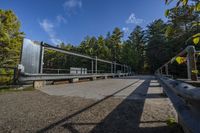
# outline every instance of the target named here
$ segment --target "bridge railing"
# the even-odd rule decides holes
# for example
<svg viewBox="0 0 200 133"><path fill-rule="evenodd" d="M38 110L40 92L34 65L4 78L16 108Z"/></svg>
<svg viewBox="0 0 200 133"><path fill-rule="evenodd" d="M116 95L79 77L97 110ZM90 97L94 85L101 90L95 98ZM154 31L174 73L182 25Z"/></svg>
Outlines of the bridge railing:
<svg viewBox="0 0 200 133"><path fill-rule="evenodd" d="M184 50L174 57L159 68L156 70L155 74L163 76L174 77L173 73L170 73L169 68L169 67L172 63L176 62L179 57L180 64L182 63L186 63L186 71L182 70L184 71L181 73L185 73L186 76L187 74L187 79L189 80L196 81L198 80L198 76L197 63L197 55L199 52L198 50L197 52L194 46L189 46L184 49ZM180 66L179 67L175 68L180 70L183 65L178 65ZM174 70L176 71L178 70Z"/></svg>
<svg viewBox="0 0 200 133"><path fill-rule="evenodd" d="M155 73L157 77L163 88L164 93L168 96L173 104L173 105L176 110L178 116L178 120L179 124L181 124L185 132L192 133L199 133L200 131L200 103L199 105L200 99L200 88L198 87L193 86L189 84L188 83L197 83L198 77L197 63L198 59L199 51L196 50L194 46L188 46L181 52L163 65L159 68L157 69ZM181 71L181 73L183 73L187 76L187 80L184 79L185 82L178 80L173 79L175 75L170 70L169 66L175 65L174 62L177 62L176 66L174 71ZM182 67L186 67L184 69L180 68Z"/></svg>
<svg viewBox="0 0 200 133"><path fill-rule="evenodd" d="M96 76L100 76L105 75L105 77L107 76L111 76L130 75L131 73L131 69L128 65L124 64L117 63L116 61L110 61L98 58L97 56L93 57L73 52L57 47L50 45L46 43L33 41L28 39L24 39L21 54L21 58L19 66L18 64L19 75L17 76L20 81L46 80L52 80L56 79L57 80L62 79L62 80L66 79L81 78L85 77L90 78L96 75ZM59 52L59 56L53 58L60 58L69 56L79 60L75 60L75 66L73 62L70 66L70 63L65 64L61 66L58 65L60 64L53 64L54 68L52 67L49 68L48 65L44 65L44 61L45 61L49 60L45 57L45 50L48 51L48 50L53 51L57 54ZM103 69L102 65L107 66L107 68ZM59 61L64 63L65 62L59 59L58 59ZM81 71L79 72L71 72L73 71ZM49 61L52 63L52 60ZM87 61L87 63L83 62ZM69 70L72 69L73 67L73 70Z"/></svg>

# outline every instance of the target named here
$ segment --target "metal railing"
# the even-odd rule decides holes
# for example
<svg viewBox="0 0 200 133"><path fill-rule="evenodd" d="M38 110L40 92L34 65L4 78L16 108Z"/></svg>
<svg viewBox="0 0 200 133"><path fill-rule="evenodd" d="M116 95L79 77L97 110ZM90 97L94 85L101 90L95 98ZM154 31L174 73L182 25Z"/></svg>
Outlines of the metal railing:
<svg viewBox="0 0 200 133"><path fill-rule="evenodd" d="M195 47L193 46L188 46L181 52L163 65L159 68L157 69L155 73L157 77L163 88L164 93L169 97L173 105L176 110L178 117L178 123L182 126L184 131L190 133L199 133L200 131L200 103L199 105L200 99L200 88L199 88L185 82L191 81L188 83L197 83L198 77L197 62L197 58L199 51L196 51ZM183 70L185 71L181 72L186 74L184 75L187 75L187 80L183 79L183 81L172 79L175 75L169 70L171 69L174 62L177 61L177 57L184 59L180 62L186 64L184 65L177 65L177 69L178 68L180 72ZM186 67L184 69L180 70L182 66Z"/></svg>
<svg viewBox="0 0 200 133"><path fill-rule="evenodd" d="M24 39L20 63L18 67L20 72L19 77L18 79L22 81L31 80L52 80L57 79L55 80L64 79L75 78L79 77L80 78L84 77L101 76L104 74L106 76L126 75L130 75L131 73L131 68L125 64L120 64L115 61L110 61L102 59L100 59L96 56L94 57L77 53L76 53L57 47L41 42L32 41L28 39ZM86 73L85 72L77 73L70 73L70 71L69 67L72 68L72 67L76 68L76 66L70 66L66 67L66 70L64 66L61 67L65 69L53 68L47 68L45 67L49 67L44 65L44 58L45 50L51 50L63 54L63 56L68 55L75 57L79 57L79 59L83 60L87 59L87 67L81 66L81 64L78 65L80 70L80 66L88 70L86 75ZM102 63L108 66L103 71L101 67ZM53 73L48 73L51 71ZM58 64L57 67L59 67Z"/></svg>
<svg viewBox="0 0 200 133"><path fill-rule="evenodd" d="M194 46L189 46L184 49L184 50L174 57L159 68L156 70L155 74L159 75L163 75L173 77L174 75L169 72L169 65L170 65L174 62L175 62L177 57L182 56L180 57L185 57L186 59L187 74L187 78L188 80L197 81L198 79L197 61L196 55L200 52L198 50L197 52Z"/></svg>
<svg viewBox="0 0 200 133"><path fill-rule="evenodd" d="M46 43L43 43L42 41L41 46L42 46L41 51L41 55L40 60L41 58L40 62L41 60L40 66L41 64L40 69L40 73L43 73L43 63L44 49L56 51L67 55L70 55L83 58L91 60L91 73L97 74L97 73L101 71L102 70L98 70L98 62L109 64L110 64L110 71L111 69L110 73L117 73L117 66L120 66L121 67L121 71L125 73L127 72L127 73L131 71L131 69L128 65L124 64L117 63L116 61L110 61L98 58L97 56L93 57L77 53L72 52L56 47L53 46Z"/></svg>

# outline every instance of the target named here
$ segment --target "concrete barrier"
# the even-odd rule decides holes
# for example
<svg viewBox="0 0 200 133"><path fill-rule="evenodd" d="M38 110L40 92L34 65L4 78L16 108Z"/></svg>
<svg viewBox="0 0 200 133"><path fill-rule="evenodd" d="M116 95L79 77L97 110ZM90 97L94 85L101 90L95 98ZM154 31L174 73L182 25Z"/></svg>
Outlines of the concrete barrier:
<svg viewBox="0 0 200 133"><path fill-rule="evenodd" d="M38 89L45 86L46 85L46 81L34 81L33 83L33 87L36 89Z"/></svg>
<svg viewBox="0 0 200 133"><path fill-rule="evenodd" d="M68 80L71 82L69 83L74 83L79 82L79 78L75 78Z"/></svg>

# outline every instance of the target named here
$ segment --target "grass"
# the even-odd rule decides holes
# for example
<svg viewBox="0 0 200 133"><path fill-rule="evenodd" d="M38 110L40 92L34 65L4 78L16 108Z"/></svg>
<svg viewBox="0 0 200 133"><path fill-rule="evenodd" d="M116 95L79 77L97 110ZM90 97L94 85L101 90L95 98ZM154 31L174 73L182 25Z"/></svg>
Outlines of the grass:
<svg viewBox="0 0 200 133"><path fill-rule="evenodd" d="M171 117L170 116L167 120L167 124L168 126L172 126L176 124L177 124L175 118Z"/></svg>
<svg viewBox="0 0 200 133"><path fill-rule="evenodd" d="M22 89L20 88L16 88L6 87L0 88L0 93L11 92L18 92L27 91L31 91L36 90L31 86L23 88Z"/></svg>

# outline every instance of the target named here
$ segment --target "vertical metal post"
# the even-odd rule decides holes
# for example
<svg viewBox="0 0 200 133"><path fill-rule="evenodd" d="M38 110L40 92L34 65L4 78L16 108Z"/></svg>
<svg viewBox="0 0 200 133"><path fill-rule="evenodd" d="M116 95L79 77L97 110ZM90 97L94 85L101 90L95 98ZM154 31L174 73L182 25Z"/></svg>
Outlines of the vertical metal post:
<svg viewBox="0 0 200 133"><path fill-rule="evenodd" d="M160 69L160 74L162 75L163 74L162 71L162 66Z"/></svg>
<svg viewBox="0 0 200 133"><path fill-rule="evenodd" d="M113 73L113 63L111 63L111 73Z"/></svg>
<svg viewBox="0 0 200 133"><path fill-rule="evenodd" d="M40 63L38 64L40 64L39 68L39 72L42 73L43 73L43 65L44 61L43 63L44 55L44 47L42 45L43 41L41 44L40 58Z"/></svg>
<svg viewBox="0 0 200 133"><path fill-rule="evenodd" d="M114 73L116 73L116 62L114 62Z"/></svg>
<svg viewBox="0 0 200 133"><path fill-rule="evenodd" d="M93 65L94 63L92 59L91 64L91 72L93 75L93 68L94 66Z"/></svg>
<svg viewBox="0 0 200 133"><path fill-rule="evenodd" d="M169 74L168 69L168 64L166 64L165 67L165 73L168 77Z"/></svg>
<svg viewBox="0 0 200 133"><path fill-rule="evenodd" d="M190 46L189 48L188 46L187 53L188 51L187 58L187 67L188 79L190 79L194 81L197 81L198 79L198 75L196 71L197 71L196 61L195 56L195 50L194 46Z"/></svg>
<svg viewBox="0 0 200 133"><path fill-rule="evenodd" d="M95 72L97 75L97 68L98 70L97 65L97 56L95 56Z"/></svg>

